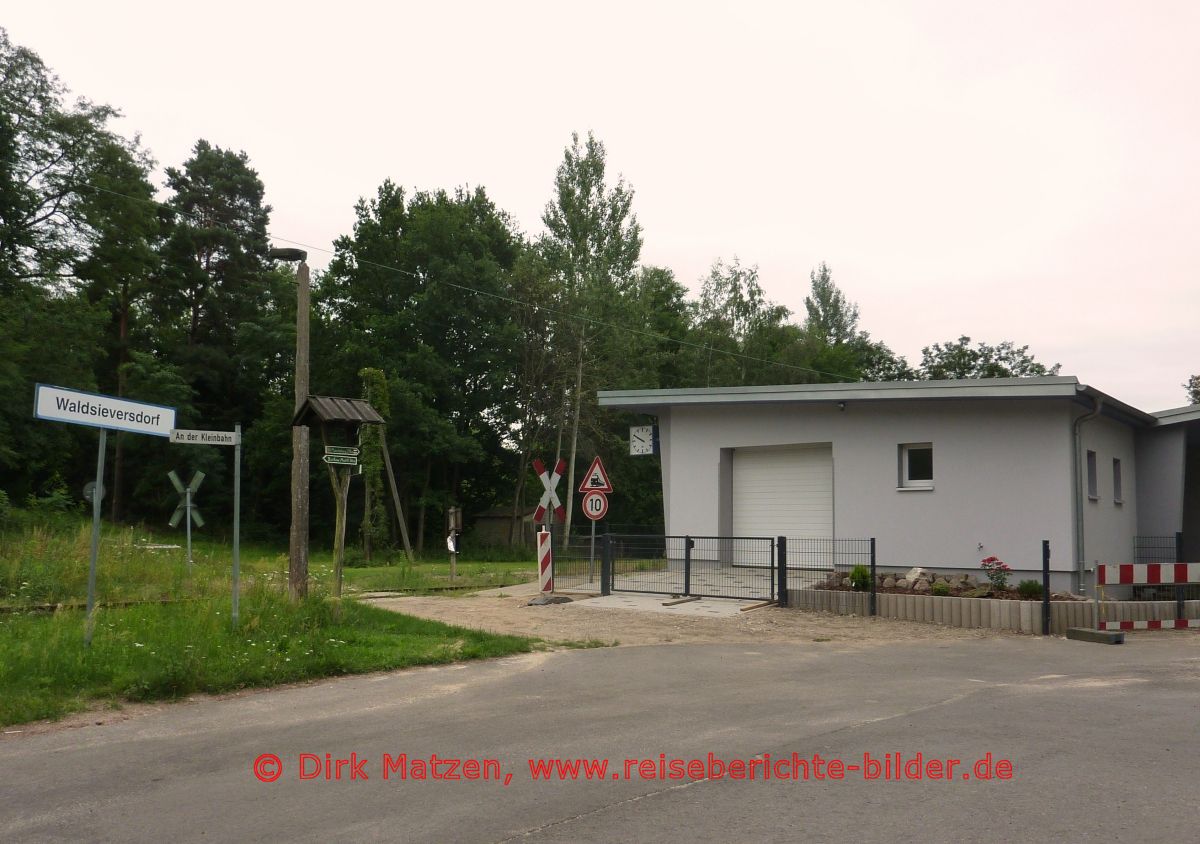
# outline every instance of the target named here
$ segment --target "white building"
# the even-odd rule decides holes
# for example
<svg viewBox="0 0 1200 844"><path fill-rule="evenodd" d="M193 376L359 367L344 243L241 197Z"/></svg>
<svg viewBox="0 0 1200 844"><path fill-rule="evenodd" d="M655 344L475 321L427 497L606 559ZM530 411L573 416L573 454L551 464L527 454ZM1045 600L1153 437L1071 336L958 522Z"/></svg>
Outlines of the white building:
<svg viewBox="0 0 1200 844"><path fill-rule="evenodd" d="M876 539L880 567L932 566L976 572L983 556L998 556L1019 573L1041 571L1041 540L1050 540L1054 588L1087 589L1092 566L1098 562L1133 562L1135 536L1171 537L1183 531L1187 559L1200 559L1200 406L1147 414L1069 377L836 384L600 392L600 406L655 415L659 431L667 534Z"/></svg>

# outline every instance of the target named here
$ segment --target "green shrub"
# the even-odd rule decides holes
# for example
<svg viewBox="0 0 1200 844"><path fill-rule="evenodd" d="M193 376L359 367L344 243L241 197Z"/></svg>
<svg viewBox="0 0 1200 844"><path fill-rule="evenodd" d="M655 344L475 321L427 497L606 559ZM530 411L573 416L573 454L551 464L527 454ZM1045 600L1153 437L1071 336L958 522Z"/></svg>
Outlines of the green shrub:
<svg viewBox="0 0 1200 844"><path fill-rule="evenodd" d="M0 528L3 528L10 519L12 510L9 497L4 490L0 490Z"/></svg>
<svg viewBox="0 0 1200 844"><path fill-rule="evenodd" d="M856 591L867 591L870 587L871 583L870 570L864 565L855 565L851 571L849 578L852 589Z"/></svg>
<svg viewBox="0 0 1200 844"><path fill-rule="evenodd" d="M1043 585L1037 580L1030 579L1021 581L1018 585L1018 591L1021 597L1029 600L1041 598L1043 593Z"/></svg>
<svg viewBox="0 0 1200 844"><path fill-rule="evenodd" d="M930 590L931 594L937 596L949 596L951 589L948 583L942 582L936 582L930 586Z"/></svg>

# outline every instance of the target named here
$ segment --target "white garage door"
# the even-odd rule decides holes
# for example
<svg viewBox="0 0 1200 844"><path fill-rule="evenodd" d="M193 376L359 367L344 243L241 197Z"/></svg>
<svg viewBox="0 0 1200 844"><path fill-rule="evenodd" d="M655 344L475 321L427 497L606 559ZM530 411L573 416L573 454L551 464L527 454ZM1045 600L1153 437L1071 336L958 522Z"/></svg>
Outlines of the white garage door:
<svg viewBox="0 0 1200 844"><path fill-rule="evenodd" d="M732 534L741 537L773 537L777 536L825 538L833 538L833 466L831 445L734 449L732 464Z"/></svg>

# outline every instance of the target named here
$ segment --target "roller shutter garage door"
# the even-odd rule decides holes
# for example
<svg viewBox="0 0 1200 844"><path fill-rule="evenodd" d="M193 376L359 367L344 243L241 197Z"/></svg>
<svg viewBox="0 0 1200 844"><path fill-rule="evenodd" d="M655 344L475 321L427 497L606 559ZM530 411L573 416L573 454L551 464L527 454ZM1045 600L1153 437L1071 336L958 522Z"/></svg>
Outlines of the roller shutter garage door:
<svg viewBox="0 0 1200 844"><path fill-rule="evenodd" d="M732 463L732 534L741 537L796 537L833 538L833 465L831 444L813 446L734 449Z"/></svg>

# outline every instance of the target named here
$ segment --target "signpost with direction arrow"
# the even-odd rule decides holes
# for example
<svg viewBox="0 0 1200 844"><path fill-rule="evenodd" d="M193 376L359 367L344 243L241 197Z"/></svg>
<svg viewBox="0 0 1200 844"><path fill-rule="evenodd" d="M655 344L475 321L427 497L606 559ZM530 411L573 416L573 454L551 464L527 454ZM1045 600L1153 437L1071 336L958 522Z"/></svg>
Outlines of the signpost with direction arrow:
<svg viewBox="0 0 1200 844"><path fill-rule="evenodd" d="M169 479L176 490L180 495L180 501L169 521L169 526L173 528L177 526L181 519L185 520L187 539L187 563L190 570L193 563L191 533L192 522L198 527L203 527L205 522L199 511L194 505L193 500L195 495L206 476L203 472L198 471L194 473L186 488L175 471L171 470L168 474Z"/></svg>

